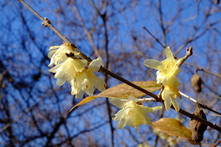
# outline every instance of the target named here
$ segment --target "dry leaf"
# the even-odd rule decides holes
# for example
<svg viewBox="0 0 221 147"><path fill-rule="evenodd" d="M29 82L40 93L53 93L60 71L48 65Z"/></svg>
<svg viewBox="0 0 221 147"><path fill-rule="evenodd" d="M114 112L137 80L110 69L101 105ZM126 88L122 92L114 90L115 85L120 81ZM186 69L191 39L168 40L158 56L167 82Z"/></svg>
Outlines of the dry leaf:
<svg viewBox="0 0 221 147"><path fill-rule="evenodd" d="M107 89L95 96L91 96L87 97L80 102L76 105L69 111L71 111L75 108L79 106L87 103L94 99L98 98L99 97L103 97L120 98L128 98L130 96L138 97L146 95L146 94L126 84L120 84L113 87ZM139 86L148 91L153 92L160 89L161 87L161 85L156 83L156 81L134 81L136 82L131 82Z"/></svg>
<svg viewBox="0 0 221 147"><path fill-rule="evenodd" d="M189 124L192 131L192 140L197 143L200 143L203 139L203 135L207 127L207 126L200 122L194 119L190 119ZM203 111L199 104L197 102L196 106L197 106L194 112L195 115L206 120L207 120L206 117L206 116Z"/></svg>
<svg viewBox="0 0 221 147"><path fill-rule="evenodd" d="M175 119L169 118L162 118L157 121L152 123L152 126L158 131L168 134L168 135L180 138L185 139L191 140L192 138L192 134L191 130L187 128L179 121Z"/></svg>
<svg viewBox="0 0 221 147"><path fill-rule="evenodd" d="M195 90L199 93L202 91L202 80L200 76L196 73L192 76L191 81L191 82Z"/></svg>
<svg viewBox="0 0 221 147"><path fill-rule="evenodd" d="M146 95L146 94L126 84L119 84L119 85L112 87L108 89L107 89L96 96L103 97L107 97L122 98L126 98L130 96L138 97ZM160 89L161 87L161 85L156 83L156 81L136 81L131 83L135 84L148 91L153 92Z"/></svg>

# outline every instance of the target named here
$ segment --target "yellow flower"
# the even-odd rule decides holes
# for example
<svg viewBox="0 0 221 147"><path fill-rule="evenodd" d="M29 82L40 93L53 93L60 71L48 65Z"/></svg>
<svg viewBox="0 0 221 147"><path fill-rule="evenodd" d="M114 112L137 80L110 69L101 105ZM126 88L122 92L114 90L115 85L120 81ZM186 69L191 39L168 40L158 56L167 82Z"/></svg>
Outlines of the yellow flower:
<svg viewBox="0 0 221 147"><path fill-rule="evenodd" d="M96 76L94 73L94 72L98 71L102 63L101 59L99 58L95 60L94 60L90 63L89 67L84 69L83 71L77 73L75 77L75 80L70 83L72 87L72 95L76 95L76 98L81 98L85 91L89 96L93 95L95 87L96 87L101 91L105 90L106 85L104 81Z"/></svg>
<svg viewBox="0 0 221 147"><path fill-rule="evenodd" d="M178 60L176 59L174 59L173 55L169 47L168 47L164 50L166 57L166 59L161 62L156 60L150 59L145 60L144 63L147 67L153 68L159 71L156 72L157 78L157 83L161 83L164 85L164 89L162 93L162 99L164 100L164 104L166 108L167 112L172 104L177 112L178 110L179 112L179 106L177 102L177 96L179 96L181 98L178 88L181 84L177 78L176 75L181 71L180 67L179 67L182 60L182 58Z"/></svg>
<svg viewBox="0 0 221 147"><path fill-rule="evenodd" d="M86 67L87 63L87 61L83 59L82 60L78 59L67 58L63 63L57 65L49 70L50 72L55 73L55 75L54 77L58 79L56 84L59 86L62 86L65 82L66 80L68 83L72 83L72 81L75 81L76 73L81 72Z"/></svg>
<svg viewBox="0 0 221 147"><path fill-rule="evenodd" d="M88 65L88 61L79 57L81 57L79 53L74 52L71 46L71 44L67 43L65 43L60 46L54 46L50 47L48 57L52 59L51 60L49 66L51 66L56 65L48 71L55 73L54 77L58 79L56 83L58 86L62 86L65 82L66 81L71 85L72 89L72 95L75 95L76 98L81 98L85 92L89 95L93 95L93 93L96 86L100 91L101 91L105 89L106 85L104 81L96 76L93 72L97 72L100 68L102 64L102 62L100 58L94 60L87 66ZM76 58L69 57L66 55L72 53Z"/></svg>
<svg viewBox="0 0 221 147"><path fill-rule="evenodd" d="M138 99L132 96L130 96L127 102L123 102L118 99L113 98L109 98L110 102L119 108L122 108L114 115L116 116L112 119L115 121L119 121L117 125L117 128L120 129L124 128L126 124L127 126L138 128L137 127L143 124L150 125L152 124L150 119L147 114L160 109L163 107L159 106L155 107L149 108L151 107L146 107L140 104L137 104L138 100Z"/></svg>
<svg viewBox="0 0 221 147"><path fill-rule="evenodd" d="M177 98L178 95L181 99L181 96L177 87L171 87L166 85L164 88L163 92L162 93L162 99L164 100L164 104L167 111L168 111L171 106L171 104L172 104L177 112L179 111L179 105L176 98Z"/></svg>
<svg viewBox="0 0 221 147"><path fill-rule="evenodd" d="M51 59L50 64L47 66L51 66L56 65L63 62L64 61L69 57L66 56L66 52L67 54L72 53L76 54L74 55L79 55L78 53L74 52L74 51L71 46L71 44L67 43L65 43L60 46L51 46L49 49L48 57Z"/></svg>
<svg viewBox="0 0 221 147"><path fill-rule="evenodd" d="M91 62L87 68L86 66L88 62L86 60L82 59L77 59L67 58L64 62L57 65L49 70L50 72L55 73L54 77L58 79L56 84L61 87L65 82L66 81L70 84L72 88L72 92L71 93L72 95L76 95L76 98L81 98L85 92L89 95L93 95L93 93L96 86L101 92L105 89L106 85L104 81L96 76L94 73L95 72L99 70L102 63L101 59L99 58Z"/></svg>
<svg viewBox="0 0 221 147"><path fill-rule="evenodd" d="M171 82L171 80L178 85L180 85L180 84L177 78L175 77L181 70L178 66L180 62L180 60L174 59L173 55L169 47L168 47L164 50L166 57L166 59L161 62L153 59L147 59L144 61L144 65L151 68L158 70L156 74L157 76L157 83L165 83L167 84Z"/></svg>

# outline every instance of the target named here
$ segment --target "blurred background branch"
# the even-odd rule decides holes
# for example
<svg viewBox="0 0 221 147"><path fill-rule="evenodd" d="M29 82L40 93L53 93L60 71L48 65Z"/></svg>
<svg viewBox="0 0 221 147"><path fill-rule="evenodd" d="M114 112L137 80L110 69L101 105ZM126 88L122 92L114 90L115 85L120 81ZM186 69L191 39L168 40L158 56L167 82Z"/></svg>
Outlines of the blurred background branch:
<svg viewBox="0 0 221 147"><path fill-rule="evenodd" d="M0 91L0 127L3 128L8 124L12 124L0 134L0 144L3 146L43 146L47 145L72 146L107 146L112 144L111 138L114 138L114 142L115 146L136 146L140 144L154 145L156 137L153 133L151 128L147 126L141 126L138 131L133 128L129 128L130 132L126 130L114 130L114 137L111 137L110 125L109 121L111 116L107 115L107 105L106 100L102 99L95 100L93 102L73 111L68 118L65 120L70 107L80 101L70 96L70 88L68 83L61 87L57 86L52 74L48 74L48 66L49 60L47 56L49 46L62 44L62 40L54 35L50 30L40 27L39 21L30 13L19 4L9 1L4 0L0 2L2 20L0 23L1 29L0 34L1 38L0 55L0 72L1 70ZM74 4L72 0L49 2L40 0L36 1L26 1L44 16L48 17L55 25L71 42L75 42L79 49L91 57L96 57L95 52L87 35L73 8L75 4L78 9L79 13L83 19L85 28L89 31L93 40L94 44L105 63L107 58L107 52L109 56L109 65L105 67L130 81L147 80L155 80L155 71L147 68L143 66L143 59L151 58L162 60L162 49L156 41L142 30L142 26L146 26L155 36L165 44L170 47L178 58L184 56L184 51L187 46L193 46L194 50L194 54L188 59L188 63L204 69L212 73L220 73L220 35L219 31L220 25L220 5L211 1L173 1L169 2L163 1L144 1L126 0L114 1L110 0L94 1L89 0L81 1L76 0ZM202 87L202 91L199 94L192 86L190 80L197 69L184 64L179 75L182 85L179 90L218 111L220 110L220 98L216 95L220 90L220 79L202 72L199 73L204 83ZM221 133L212 129L208 129L205 133L203 143L216 145ZM194 111L195 105L184 98L180 103L182 109L192 112ZM188 127L188 120L189 119L170 110L162 113L164 117L174 117L177 115L186 121L182 122ZM215 117L209 111L205 111L208 121L220 124L220 117ZM108 86L111 87L119 83L119 82L109 76L108 81ZM155 112L150 117L153 121L160 119L160 112ZM100 14L104 15L105 11L106 31ZM165 140L159 139L157 146L161 146L165 144ZM118 110L111 106L111 115L112 115ZM189 142L180 142L178 144L187 146ZM148 106L154 106L157 104L148 102ZM105 37L105 31L108 39L108 46ZM113 122L113 130L116 126L116 122ZM104 51L108 48L108 52Z"/></svg>

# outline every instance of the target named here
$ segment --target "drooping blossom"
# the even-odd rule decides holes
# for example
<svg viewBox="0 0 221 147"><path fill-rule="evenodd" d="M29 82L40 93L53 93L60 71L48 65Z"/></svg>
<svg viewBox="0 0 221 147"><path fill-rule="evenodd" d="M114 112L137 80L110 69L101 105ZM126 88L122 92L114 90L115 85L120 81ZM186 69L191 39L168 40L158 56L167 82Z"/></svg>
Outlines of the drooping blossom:
<svg viewBox="0 0 221 147"><path fill-rule="evenodd" d="M179 111L179 106L177 102L177 96L179 96L181 98L178 88L181 84L176 76L181 70L179 66L182 58L177 60L178 59L175 59L169 47L168 47L164 49L164 54L165 52L166 59L162 61L161 62L153 59L147 59L144 61L144 65L146 66L157 70L156 74L157 78L156 77L158 85L159 83L163 84L165 88L164 89L162 93L162 98L164 101L164 105L165 103L166 110L170 110L169 109L172 103L176 111Z"/></svg>
<svg viewBox="0 0 221 147"><path fill-rule="evenodd" d="M146 125L151 125L152 123L150 119L147 114L148 113L152 113L150 112L156 111L162 108L161 106L153 107L148 107L141 105L143 104L137 103L138 99L132 96L130 96L126 102L122 102L121 100L114 98L109 98L110 102L117 107L121 109L116 113L114 118L112 119L115 121L119 121L117 125L117 128L120 129L124 128L127 125L131 127L135 127L136 128L143 124Z"/></svg>
<svg viewBox="0 0 221 147"><path fill-rule="evenodd" d="M97 88L101 91L105 89L106 85L104 81L96 76L96 75L93 73L98 71L102 65L102 60L99 58L95 60L93 60L88 66L88 61L84 59L82 59L79 53L73 51L71 44L67 43L65 43L60 46L54 46L50 47L49 51L50 51L48 55L51 60L49 66L51 66L56 65L49 70L49 71L53 73L55 73L55 78L57 78L57 84L58 86L62 86L66 81L71 85L72 91L72 95L75 95L76 98L81 98L85 92L89 95L93 95L95 88ZM71 54L71 56L67 55Z"/></svg>

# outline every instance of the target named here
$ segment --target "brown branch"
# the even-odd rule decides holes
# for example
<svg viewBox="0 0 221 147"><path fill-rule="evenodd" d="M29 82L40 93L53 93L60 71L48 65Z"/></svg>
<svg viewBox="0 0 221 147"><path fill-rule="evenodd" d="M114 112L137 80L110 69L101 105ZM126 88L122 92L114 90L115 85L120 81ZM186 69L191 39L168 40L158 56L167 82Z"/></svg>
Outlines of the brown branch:
<svg viewBox="0 0 221 147"><path fill-rule="evenodd" d="M199 70L214 76L221 79L221 75L213 73L209 71L195 65L193 65L189 63L186 62L184 63L195 68Z"/></svg>
<svg viewBox="0 0 221 147"><path fill-rule="evenodd" d="M63 40L66 42L71 44L74 50L75 50L80 53L83 57L84 58L90 62L92 61L91 59L82 52L73 44L72 44L70 40L69 40L59 31L52 25L49 19L45 18L44 18L31 7L25 2L22 0L17 0L20 2L25 6L33 13L41 20L43 21L42 23L44 26L49 28Z"/></svg>
<svg viewBox="0 0 221 147"><path fill-rule="evenodd" d="M165 45L166 43L166 28L164 24L163 15L162 9L161 0L159 0L158 3L158 8L160 20L160 26L162 30L163 34L163 41Z"/></svg>
<svg viewBox="0 0 221 147"><path fill-rule="evenodd" d="M88 30L84 24L83 20L80 14L76 5L74 3L74 8L76 12L76 14L81 23L84 30L86 34L87 35L90 42L94 51L95 55L98 57L100 57L99 51L97 47L95 45L93 38L91 34Z"/></svg>
<svg viewBox="0 0 221 147"><path fill-rule="evenodd" d="M214 110L206 105L202 103L200 103L200 102L185 94L179 91L180 94L185 97L192 101L192 102L197 103L203 108L213 112L219 115L221 115L221 113L215 110Z"/></svg>
<svg viewBox="0 0 221 147"><path fill-rule="evenodd" d="M138 86L123 78L113 73L107 69L103 67L101 67L100 70L101 71L124 83L125 83L134 88L156 99L157 102L160 102L162 103L165 102L156 95ZM212 128L220 132L221 132L221 127L216 125L217 124L212 123L201 118L182 109L178 112L190 118L195 119ZM28 5L22 0L19 0L19 2L21 2L23 4L37 16L40 16L39 18L48 25L45 25L50 28L60 37L65 41L69 43L71 43L68 39L61 34L56 28L52 27L52 24L48 22L51 22L44 19L42 20L43 17L42 17L35 11ZM79 50L76 46L72 44L74 49L80 53L84 58L90 62L91 61L90 57L87 56ZM59 125L69 117L71 112L70 112L65 119L61 119L61 121L57 124L58 128L57 126L56 130L61 126ZM50 135L49 139L53 139L51 137ZM173 109L175 109L172 106L170 107ZM49 143L48 141L47 143Z"/></svg>
<svg viewBox="0 0 221 147"><path fill-rule="evenodd" d="M166 45L161 43L159 39L154 36L144 25L143 28L150 36L151 34L151 38L152 36L155 40L157 42L164 48L166 48Z"/></svg>
<svg viewBox="0 0 221 147"><path fill-rule="evenodd" d="M189 40L186 40L184 44L183 44L178 48L174 54L175 57L182 49L183 48L190 43L193 43L191 42L195 41L204 35L209 29L215 25L220 23L221 21L221 19L220 19L216 21L207 25L207 27L200 33L193 37L188 39ZM197 33L192 33L195 34Z"/></svg>
<svg viewBox="0 0 221 147"><path fill-rule="evenodd" d="M104 30L105 46L105 51L106 57L105 68L109 69L109 47L108 49L109 43L108 35L107 22L106 14L107 6L107 2L104 2L104 12L102 13L99 11L95 4L93 0L91 0L91 2L96 11L101 18L103 22L102 27L103 25ZM112 112L111 105L108 99L106 99L106 102L108 115L111 134L111 146L114 147L114 129L112 117ZM105 78L104 80L107 84L109 79L108 76L108 75L109 74L105 73Z"/></svg>

